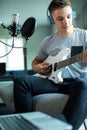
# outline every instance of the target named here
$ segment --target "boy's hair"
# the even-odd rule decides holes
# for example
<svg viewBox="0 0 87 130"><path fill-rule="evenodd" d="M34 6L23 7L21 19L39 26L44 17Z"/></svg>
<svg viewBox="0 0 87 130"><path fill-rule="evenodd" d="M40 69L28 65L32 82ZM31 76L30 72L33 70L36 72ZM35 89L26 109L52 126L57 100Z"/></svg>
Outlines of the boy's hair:
<svg viewBox="0 0 87 130"><path fill-rule="evenodd" d="M63 8L67 6L71 6L70 7L72 6L70 1L68 0L52 0L50 4L49 5L48 9L50 13L50 14L55 10L59 8Z"/></svg>

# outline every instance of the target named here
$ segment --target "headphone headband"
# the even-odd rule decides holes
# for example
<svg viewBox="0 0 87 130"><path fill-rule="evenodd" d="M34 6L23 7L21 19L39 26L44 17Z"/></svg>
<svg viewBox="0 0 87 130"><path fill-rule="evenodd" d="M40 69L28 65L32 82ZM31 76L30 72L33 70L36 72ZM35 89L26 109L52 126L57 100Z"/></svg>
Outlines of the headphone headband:
<svg viewBox="0 0 87 130"><path fill-rule="evenodd" d="M50 25L54 24L54 21L48 9L47 10L47 20ZM73 9L72 11L72 18L75 19L76 17L76 13Z"/></svg>

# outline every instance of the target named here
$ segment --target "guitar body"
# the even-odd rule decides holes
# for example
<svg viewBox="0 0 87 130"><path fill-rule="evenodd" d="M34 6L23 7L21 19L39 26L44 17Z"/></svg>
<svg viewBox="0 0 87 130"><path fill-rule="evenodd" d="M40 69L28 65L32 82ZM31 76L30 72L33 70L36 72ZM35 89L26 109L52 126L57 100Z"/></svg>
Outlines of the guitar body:
<svg viewBox="0 0 87 130"><path fill-rule="evenodd" d="M44 60L52 66L52 68L51 73L49 77L47 78L53 81L55 83L61 82L62 80L61 74L62 70L63 69L55 69L57 70L53 69L56 67L54 66L56 62L57 63L66 59L68 54L70 53L70 49L68 48L66 48L61 51L55 56L48 56L46 60ZM46 78L48 77L46 76L44 76L40 75L41 77Z"/></svg>

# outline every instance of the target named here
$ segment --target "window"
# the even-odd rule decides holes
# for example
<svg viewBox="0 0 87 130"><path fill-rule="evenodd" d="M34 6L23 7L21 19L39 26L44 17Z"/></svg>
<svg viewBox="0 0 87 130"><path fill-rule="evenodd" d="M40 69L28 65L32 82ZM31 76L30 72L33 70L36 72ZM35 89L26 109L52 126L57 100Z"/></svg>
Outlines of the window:
<svg viewBox="0 0 87 130"><path fill-rule="evenodd" d="M13 48L13 49L7 56L3 57L2 56L8 53L11 49L11 47L9 46L7 46L3 44L0 42L0 62L6 62L6 70L23 70L24 68L24 64L23 53L23 49L21 48ZM16 38L14 41L14 46L18 47L23 46L23 40L20 38ZM10 38L8 39L0 39L2 41L9 45L12 45L12 39Z"/></svg>

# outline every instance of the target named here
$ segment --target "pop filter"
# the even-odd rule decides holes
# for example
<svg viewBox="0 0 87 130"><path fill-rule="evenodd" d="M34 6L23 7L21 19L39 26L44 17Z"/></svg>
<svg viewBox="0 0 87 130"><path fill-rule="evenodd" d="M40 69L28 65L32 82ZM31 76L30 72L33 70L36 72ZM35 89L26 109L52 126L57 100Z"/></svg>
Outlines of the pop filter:
<svg viewBox="0 0 87 130"><path fill-rule="evenodd" d="M36 19L33 17L31 17L27 19L24 23L21 29L21 35L22 35L24 39L28 40L31 35L32 37L33 32L34 34L36 23Z"/></svg>

